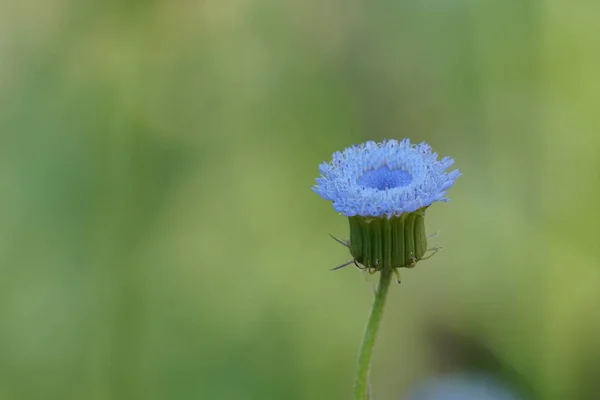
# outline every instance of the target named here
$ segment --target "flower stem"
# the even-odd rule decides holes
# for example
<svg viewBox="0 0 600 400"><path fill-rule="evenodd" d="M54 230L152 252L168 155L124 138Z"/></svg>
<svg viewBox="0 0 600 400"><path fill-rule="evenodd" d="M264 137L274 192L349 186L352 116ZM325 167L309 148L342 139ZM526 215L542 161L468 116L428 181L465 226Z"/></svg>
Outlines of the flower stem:
<svg viewBox="0 0 600 400"><path fill-rule="evenodd" d="M369 400L369 385L368 380L371 357L376 337L380 324L387 294L392 278L393 269L389 268L381 269L380 276L380 280L376 291L374 300L364 335L359 354L358 363L358 369L354 384L354 398L357 400Z"/></svg>

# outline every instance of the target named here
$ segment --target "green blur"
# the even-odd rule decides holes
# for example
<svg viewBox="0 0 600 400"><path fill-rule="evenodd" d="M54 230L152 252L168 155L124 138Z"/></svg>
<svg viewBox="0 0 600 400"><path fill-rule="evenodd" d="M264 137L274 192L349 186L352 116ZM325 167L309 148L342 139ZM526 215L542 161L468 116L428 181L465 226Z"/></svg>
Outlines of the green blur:
<svg viewBox="0 0 600 400"><path fill-rule="evenodd" d="M600 247L598 240L600 180L600 53L598 44L600 3L580 0L432 1L251 0L151 1L0 0L0 400L224 399L325 400L350 398L356 358L376 278L349 266L333 273L327 270L350 260L348 251L327 235L348 238L348 221L310 190L321 163L346 146L372 139L410 137L413 142L427 141L439 154L452 156L463 175L448 194L452 201L429 207L425 221L434 245L444 249L402 274L402 285L392 285L370 372L375 399L399 399L434 370L435 348L430 341L432 327L476 338L508 370L538 399L595 398L600 388L596 377L600 361Z"/></svg>

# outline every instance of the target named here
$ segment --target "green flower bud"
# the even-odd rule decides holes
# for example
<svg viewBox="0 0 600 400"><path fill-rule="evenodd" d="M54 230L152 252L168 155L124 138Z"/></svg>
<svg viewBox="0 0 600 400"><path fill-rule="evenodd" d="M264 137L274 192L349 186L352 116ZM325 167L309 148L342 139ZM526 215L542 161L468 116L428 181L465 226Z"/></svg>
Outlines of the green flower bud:
<svg viewBox="0 0 600 400"><path fill-rule="evenodd" d="M424 222L425 207L415 211L388 218L369 217L357 216L349 217L350 233L349 250L355 261L363 266L370 272L375 272L385 269L395 269L404 267L411 268L415 266L418 261L422 259L427 249L427 239Z"/></svg>

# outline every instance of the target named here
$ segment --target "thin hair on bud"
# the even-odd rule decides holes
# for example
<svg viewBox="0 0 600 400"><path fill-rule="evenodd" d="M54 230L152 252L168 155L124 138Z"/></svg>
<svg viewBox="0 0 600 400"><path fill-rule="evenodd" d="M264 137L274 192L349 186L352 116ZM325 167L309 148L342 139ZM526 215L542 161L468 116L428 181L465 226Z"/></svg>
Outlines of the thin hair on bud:
<svg viewBox="0 0 600 400"><path fill-rule="evenodd" d="M354 260L353 260L356 267L360 270L367 270L367 268L363 266L359 265L359 264L355 258Z"/></svg>
<svg viewBox="0 0 600 400"><path fill-rule="evenodd" d="M440 234L440 230L436 231L428 235L427 234L427 239L431 239L434 238Z"/></svg>
<svg viewBox="0 0 600 400"><path fill-rule="evenodd" d="M337 242L344 246L345 247L350 248L349 243L348 241L344 241L333 236L334 235L329 234L329 236Z"/></svg>
<svg viewBox="0 0 600 400"><path fill-rule="evenodd" d="M330 271L338 270L353 263L355 263L355 260L351 260L341 265L334 268L330 269Z"/></svg>
<svg viewBox="0 0 600 400"><path fill-rule="evenodd" d="M400 284L401 282L400 272L399 272L398 268L394 268L394 270L393 270L396 277L397 284Z"/></svg>
<svg viewBox="0 0 600 400"><path fill-rule="evenodd" d="M421 260L426 260L430 258L438 252L443 247L434 247L436 248L427 249L427 251L432 251L432 253L425 257L422 257Z"/></svg>

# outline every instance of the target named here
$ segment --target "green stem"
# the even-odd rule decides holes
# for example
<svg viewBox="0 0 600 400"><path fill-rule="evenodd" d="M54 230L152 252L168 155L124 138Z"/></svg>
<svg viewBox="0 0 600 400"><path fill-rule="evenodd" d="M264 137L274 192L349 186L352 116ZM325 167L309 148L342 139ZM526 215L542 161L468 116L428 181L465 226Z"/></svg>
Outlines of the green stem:
<svg viewBox="0 0 600 400"><path fill-rule="evenodd" d="M370 362L377 333L379 328L388 290L392 279L393 270L390 268L386 268L380 271L380 280L377 289L367 325L365 331L362 344L360 350L358 361L358 369L354 384L354 396L356 400L368 400L369 396L368 391L369 385L368 381Z"/></svg>

